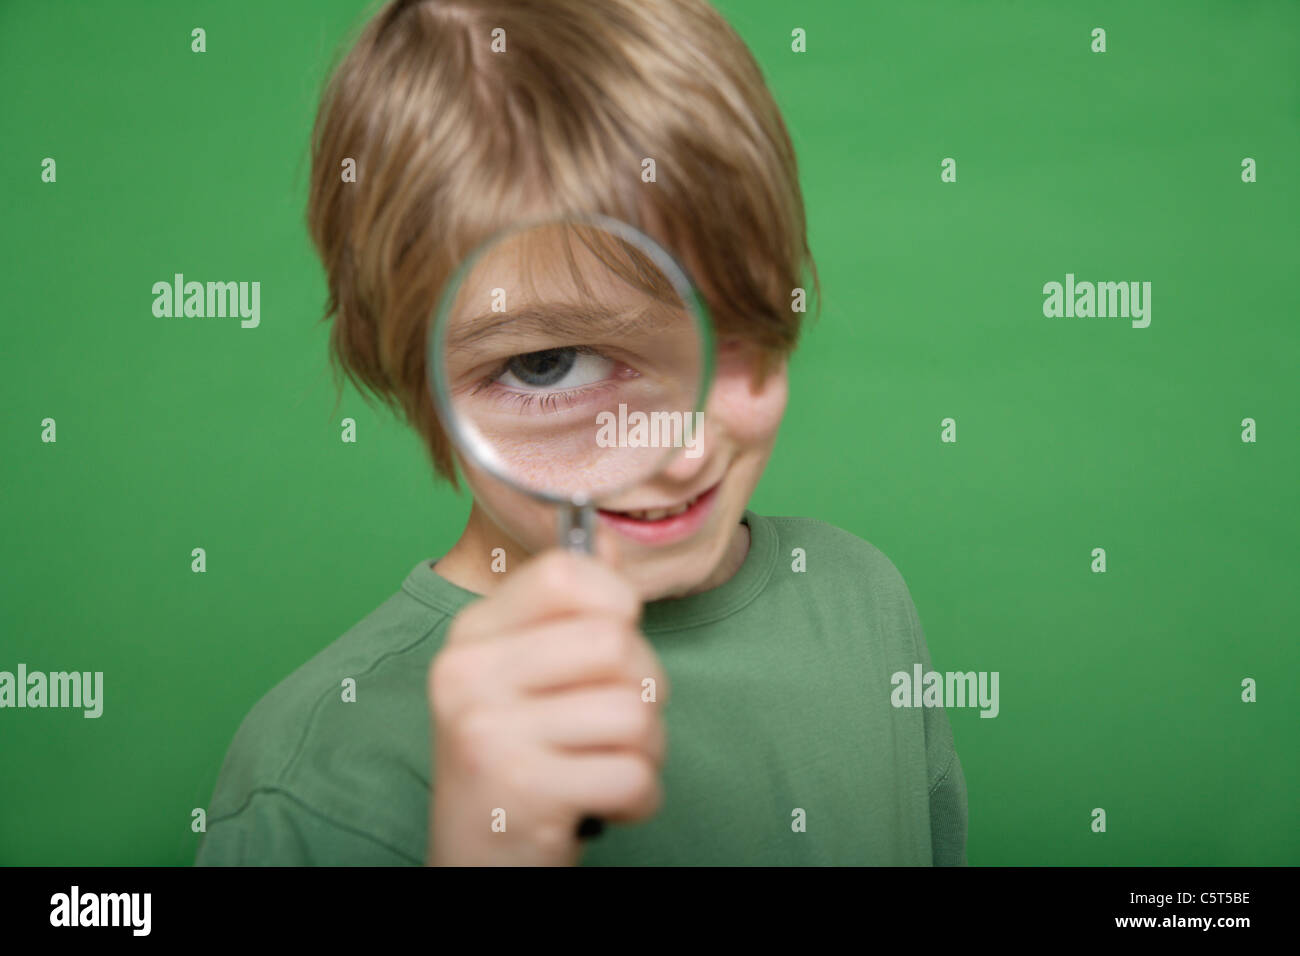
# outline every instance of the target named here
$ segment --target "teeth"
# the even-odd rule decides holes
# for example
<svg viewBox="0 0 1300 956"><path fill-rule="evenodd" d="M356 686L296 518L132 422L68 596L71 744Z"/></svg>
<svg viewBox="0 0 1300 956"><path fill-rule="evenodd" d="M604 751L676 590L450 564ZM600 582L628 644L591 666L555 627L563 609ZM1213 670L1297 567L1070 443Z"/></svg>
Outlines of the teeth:
<svg viewBox="0 0 1300 956"><path fill-rule="evenodd" d="M627 511L622 513L638 520L655 521L684 513L698 500L693 498L689 501L673 508L663 509L652 509L636 511Z"/></svg>

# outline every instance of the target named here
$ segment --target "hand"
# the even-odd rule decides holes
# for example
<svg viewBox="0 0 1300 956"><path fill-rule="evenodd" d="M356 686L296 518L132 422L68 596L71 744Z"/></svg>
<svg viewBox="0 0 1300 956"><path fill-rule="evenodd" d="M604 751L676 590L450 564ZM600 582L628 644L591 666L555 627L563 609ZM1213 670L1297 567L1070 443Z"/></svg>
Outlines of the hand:
<svg viewBox="0 0 1300 956"><path fill-rule="evenodd" d="M660 777L666 738L660 706L667 698L667 679L649 643L637 628L642 602L630 585L605 563L584 554L553 549L518 567L498 590L465 608L452 622L444 646L432 662L427 683L434 740L435 773L430 805L430 865L571 865L579 862L583 845L576 835L580 819L591 814L610 822L638 821L654 815L662 800ZM642 680L656 681L656 702L642 701ZM498 809L505 813L505 832L493 832L493 818Z"/></svg>

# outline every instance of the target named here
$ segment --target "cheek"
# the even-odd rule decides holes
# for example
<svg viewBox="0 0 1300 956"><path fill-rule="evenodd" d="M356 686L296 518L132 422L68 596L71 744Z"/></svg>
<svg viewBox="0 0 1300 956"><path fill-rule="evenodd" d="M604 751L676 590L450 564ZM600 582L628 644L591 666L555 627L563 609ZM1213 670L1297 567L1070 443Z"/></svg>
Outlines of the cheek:
<svg viewBox="0 0 1300 956"><path fill-rule="evenodd" d="M735 445L761 447L770 445L774 440L786 407L788 392L787 364L783 359L760 384L755 382L752 361L741 357L724 354L720 356L709 407Z"/></svg>
<svg viewBox="0 0 1300 956"><path fill-rule="evenodd" d="M510 536L528 555L555 545L556 520L554 507L506 485L475 467L469 466L460 458L462 469L476 504L503 534Z"/></svg>

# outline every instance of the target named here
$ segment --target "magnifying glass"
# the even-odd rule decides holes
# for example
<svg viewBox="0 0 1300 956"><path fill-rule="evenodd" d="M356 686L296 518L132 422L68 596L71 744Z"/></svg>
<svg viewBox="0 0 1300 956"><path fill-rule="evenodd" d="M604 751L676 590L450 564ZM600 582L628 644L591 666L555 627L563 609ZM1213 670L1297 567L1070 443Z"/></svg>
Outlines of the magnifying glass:
<svg viewBox="0 0 1300 956"><path fill-rule="evenodd" d="M713 371L713 342L707 304L683 268L654 240L626 222L598 214L534 218L495 233L470 253L454 272L439 299L428 338L428 378L432 395L448 435L466 459L514 489L557 506L557 542L563 547L592 554L600 504L644 482L695 443ZM589 816L578 828L582 837L600 833L602 822Z"/></svg>

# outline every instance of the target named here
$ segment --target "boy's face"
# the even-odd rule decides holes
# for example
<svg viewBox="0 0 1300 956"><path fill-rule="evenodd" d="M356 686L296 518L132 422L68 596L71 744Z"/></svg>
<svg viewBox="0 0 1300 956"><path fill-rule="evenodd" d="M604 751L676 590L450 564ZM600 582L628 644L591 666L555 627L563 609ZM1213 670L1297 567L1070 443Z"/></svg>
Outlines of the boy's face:
<svg viewBox="0 0 1300 956"><path fill-rule="evenodd" d="M705 408L698 448L674 450L662 470L638 485L602 502L596 533L600 549L616 551L620 570L646 601L685 594L717 585L714 574L737 541L738 524L770 456L786 405L788 390L787 363L780 360L760 383L755 374L760 355L756 347L740 340L723 340L718 343L713 384ZM475 499L471 523L479 522L476 534L483 542L505 541L528 556L557 546L557 508L509 487L462 458L458 459ZM695 502L682 514L671 514L691 502ZM667 510L669 515L656 519L656 510ZM643 512L638 519L625 512Z"/></svg>

